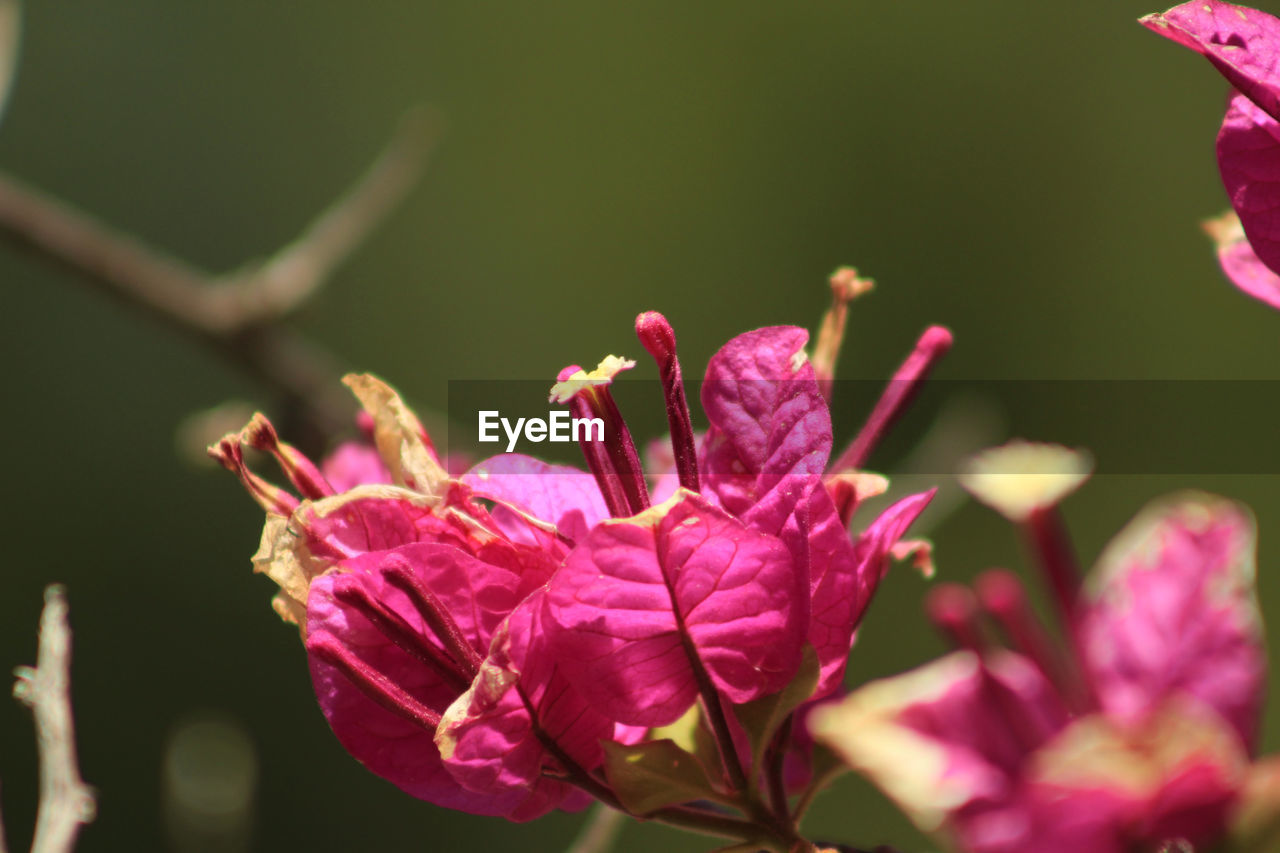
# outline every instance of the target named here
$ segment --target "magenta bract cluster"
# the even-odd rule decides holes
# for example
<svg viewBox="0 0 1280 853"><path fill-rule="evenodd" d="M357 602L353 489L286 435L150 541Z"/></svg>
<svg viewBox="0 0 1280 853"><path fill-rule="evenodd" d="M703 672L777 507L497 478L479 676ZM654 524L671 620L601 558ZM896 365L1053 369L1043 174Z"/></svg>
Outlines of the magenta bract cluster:
<svg viewBox="0 0 1280 853"><path fill-rule="evenodd" d="M1209 223L1209 229L1218 244L1219 259L1228 277L1243 291L1273 307L1280 308L1280 94L1280 20L1264 12L1215 0L1194 0L1142 19L1147 28L1203 55L1235 88L1217 139L1217 154L1220 170L1235 216Z"/></svg>
<svg viewBox="0 0 1280 853"><path fill-rule="evenodd" d="M923 828L968 853L1126 853L1181 850L1273 851L1280 807L1273 760L1252 765L1266 683L1266 663L1261 619L1254 595L1256 533L1248 510L1223 498L1190 492L1154 503L1113 540L1080 585L1051 502L1023 511L1028 490L1052 491L1054 477L1022 470L986 472L967 485L1025 528L1048 572L1061 574L1053 595L1063 626L1063 644L1041 630L1016 575L997 569L978 577L974 591L954 583L934 590L930 615L960 650L911 673L868 685L817 716L816 734L884 788ZM993 642L993 626L1009 645ZM1038 486L1018 481L1046 477Z"/></svg>
<svg viewBox="0 0 1280 853"><path fill-rule="evenodd" d="M268 512L256 566L280 584L275 609L302 629L318 702L342 745L369 768L416 797L464 811L523 820L617 794L603 768L606 747L643 742L652 728L677 723L701 702L704 728L725 719L735 754L725 763L751 766L750 736L731 709L779 692L798 678L806 659L817 659L816 683L803 698L809 705L839 689L854 630L906 529L930 501L929 492L895 502L852 538L845 525L858 503L857 472L829 470L833 431L828 406L805 350L807 332L790 326L762 329L733 338L711 360L701 396L709 427L694 447L674 356L674 338L659 315L642 315L642 338L659 359L673 420L673 468L639 477L635 451L607 388L624 361L608 359L599 371L565 370L552 394L605 416L614 448L586 448L590 472L514 454L494 456L455 476L445 469L419 422L390 388L369 375L346 379L365 409L369 440L344 445L318 467L281 440L263 417L211 449ZM300 494L274 487L244 463L245 446L272 453ZM804 778L809 742L799 728L778 742L793 783ZM712 770L712 792L734 785ZM644 337L656 322L665 337Z"/></svg>

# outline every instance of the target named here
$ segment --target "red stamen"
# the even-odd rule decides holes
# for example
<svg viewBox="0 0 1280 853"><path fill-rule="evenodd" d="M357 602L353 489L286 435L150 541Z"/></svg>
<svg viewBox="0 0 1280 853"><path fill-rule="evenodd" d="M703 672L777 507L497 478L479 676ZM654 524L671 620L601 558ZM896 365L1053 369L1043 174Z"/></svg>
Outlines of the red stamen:
<svg viewBox="0 0 1280 853"><path fill-rule="evenodd" d="M1077 711L1087 710L1090 704L1082 679L1070 660L1055 643L1036 617L1029 603L1024 586L1016 575L1005 569L992 569L981 574L974 585L982 607L1003 629L1014 649L1032 661L1051 684L1055 685L1066 703Z"/></svg>
<svg viewBox="0 0 1280 853"><path fill-rule="evenodd" d="M1052 594L1067 629L1072 631L1075 623L1081 577L1074 551L1058 510L1054 506L1034 510L1025 522L1024 527L1034 551L1049 582Z"/></svg>
<svg viewBox="0 0 1280 853"><path fill-rule="evenodd" d="M631 514L626 497L622 489L620 479L614 470L603 442L589 441L586 430L584 436L579 442L588 468L594 476L610 515L614 517L627 517ZM573 418L587 419L592 417L589 404L577 394L567 402ZM575 364L561 371L557 381L564 381L571 375L581 370Z"/></svg>
<svg viewBox="0 0 1280 853"><path fill-rule="evenodd" d="M977 597L968 587L955 583L939 584L926 599L926 609L932 621L956 647L977 654L982 689L988 701L997 709L1008 729L1031 751L1041 742L1036 725L1027 717L1023 703L996 676L991 668L994 645L984 632Z"/></svg>
<svg viewBox="0 0 1280 853"><path fill-rule="evenodd" d="M818 333L811 362L822 396L830 403L836 365L846 326L849 302L872 289L875 283L871 280L859 277L857 270L851 267L841 267L830 276L829 283L832 293L832 306L824 315Z"/></svg>
<svg viewBox="0 0 1280 853"><path fill-rule="evenodd" d="M469 680L474 677L482 662L482 657L472 646L455 621L440 601L415 574L410 566L402 558L392 555L382 566L384 576L389 584L405 593L425 622L457 663L461 665Z"/></svg>
<svg viewBox="0 0 1280 853"><path fill-rule="evenodd" d="M626 517L638 514L651 506L649 496L638 454L631 435L607 385L587 385L577 391L567 402L573 417L582 419L599 418L604 426L602 441L591 441L591 432L586 429L580 442L588 465L599 485L607 506L614 517ZM559 372L558 381L563 382L581 369L576 366L571 366Z"/></svg>
<svg viewBox="0 0 1280 853"><path fill-rule="evenodd" d="M244 460L238 437L234 434L222 439L218 444L208 448L208 454L225 468L236 474L253 499L267 512L287 517L297 508L300 502L295 496L261 478L250 470Z"/></svg>
<svg viewBox="0 0 1280 853"><path fill-rule="evenodd" d="M308 637L306 644L307 650L321 660L339 670L345 678L372 700L385 709L419 726L433 734L441 722L441 716L413 697L384 674L359 659L340 643L337 638L325 631Z"/></svg>
<svg viewBox="0 0 1280 853"><path fill-rule="evenodd" d="M983 632L976 598L970 588L957 583L943 583L934 587L925 598L926 615L947 641L957 648L981 653L989 648L990 644Z"/></svg>
<svg viewBox="0 0 1280 853"><path fill-rule="evenodd" d="M940 326L932 326L921 335L913 351L894 374L858 435L830 469L835 472L862 468L881 438L906 409L927 378L931 370L952 345L953 337L949 330Z"/></svg>
<svg viewBox="0 0 1280 853"><path fill-rule="evenodd" d="M657 363L663 388L674 457L680 485L692 491L700 491L694 435L680 366L676 352L676 339L672 327L662 314L653 311L640 314L636 321L636 333L644 347Z"/></svg>
<svg viewBox="0 0 1280 853"><path fill-rule="evenodd" d="M638 453L631 435L610 391L604 385L586 390L585 394L595 415L604 419L605 427L605 439L603 443L615 470L632 515L638 514L649 508L650 503L648 491Z"/></svg>
<svg viewBox="0 0 1280 853"><path fill-rule="evenodd" d="M374 599L355 577L348 575L336 580L333 587L334 598L359 611L384 636L402 650L433 671L461 693L469 686L471 680L463 670L461 665L444 651L437 647L393 610Z"/></svg>
<svg viewBox="0 0 1280 853"><path fill-rule="evenodd" d="M251 447L271 454L289 479L305 498L314 500L334 495L335 491L315 464L296 448L280 440L273 426L267 418L259 413L255 415L242 432L242 437Z"/></svg>

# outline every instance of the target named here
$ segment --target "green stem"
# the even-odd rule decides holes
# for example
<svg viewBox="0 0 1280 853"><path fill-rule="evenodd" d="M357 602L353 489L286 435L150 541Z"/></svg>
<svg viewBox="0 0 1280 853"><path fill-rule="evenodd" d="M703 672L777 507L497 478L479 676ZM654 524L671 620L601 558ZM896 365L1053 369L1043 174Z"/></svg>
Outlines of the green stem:
<svg viewBox="0 0 1280 853"><path fill-rule="evenodd" d="M765 765L765 775L771 806L778 820L793 826L785 784L784 763L786 752L785 745L791 734L794 716L789 714L775 733L763 757Z"/></svg>

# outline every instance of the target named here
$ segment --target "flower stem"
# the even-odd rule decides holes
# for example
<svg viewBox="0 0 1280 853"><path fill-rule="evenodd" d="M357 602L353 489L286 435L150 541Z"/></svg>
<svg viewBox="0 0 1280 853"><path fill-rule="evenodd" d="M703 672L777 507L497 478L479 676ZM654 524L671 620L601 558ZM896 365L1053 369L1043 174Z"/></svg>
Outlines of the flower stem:
<svg viewBox="0 0 1280 853"><path fill-rule="evenodd" d="M306 642L308 652L336 669L354 686L370 699L388 711L413 723L425 731L434 734L441 721L440 715L432 709L420 702L383 673L365 663L348 650L337 638L325 631L310 635Z"/></svg>
<svg viewBox="0 0 1280 853"><path fill-rule="evenodd" d="M1081 573L1075 553L1060 512L1055 506L1034 510L1024 524L1024 528L1046 576L1061 619L1063 633L1068 645L1071 671L1079 689L1077 696L1079 702L1087 709L1097 708L1097 699L1081 665L1084 660L1079 632L1078 610Z"/></svg>
<svg viewBox="0 0 1280 853"><path fill-rule="evenodd" d="M863 427L850 445L829 470L835 472L861 469L884 434L905 410L921 387L934 366L950 348L953 339L949 330L940 326L931 326L920 337L914 349L892 377Z"/></svg>
<svg viewBox="0 0 1280 853"><path fill-rule="evenodd" d="M1058 511L1053 507L1034 510L1026 521L1025 527L1033 549L1049 582L1054 599L1066 629L1071 630L1075 620L1080 581L1080 574L1075 554Z"/></svg>
<svg viewBox="0 0 1280 853"><path fill-rule="evenodd" d="M640 314L636 321L637 335L645 348L657 363L663 388L674 458L680 485L696 493L700 487L693 429L679 362L676 351L676 341L673 329L662 314L651 311Z"/></svg>
<svg viewBox="0 0 1280 853"><path fill-rule="evenodd" d="M436 635L460 666L464 667L469 679L474 677L483 659L472 646L448 611L440 601L415 574L408 564L384 566L384 576L389 584L406 594L427 625Z"/></svg>
<svg viewBox="0 0 1280 853"><path fill-rule="evenodd" d="M776 818L786 824L792 821L784 775L785 745L790 738L795 715L788 715L774 735L764 755L765 775L771 805Z"/></svg>
<svg viewBox="0 0 1280 853"><path fill-rule="evenodd" d="M435 646L394 611L374 598L362 587L354 576L346 575L337 579L333 586L333 596L340 602L355 609L371 623L380 633L403 651L427 667L451 685L460 693L466 690L471 680L458 663L445 652Z"/></svg>

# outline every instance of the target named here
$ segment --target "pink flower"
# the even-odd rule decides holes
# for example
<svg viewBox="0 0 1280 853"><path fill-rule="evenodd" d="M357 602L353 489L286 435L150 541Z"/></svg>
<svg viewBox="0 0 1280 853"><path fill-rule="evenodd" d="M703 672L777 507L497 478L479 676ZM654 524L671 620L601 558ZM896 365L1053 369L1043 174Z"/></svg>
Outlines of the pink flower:
<svg viewBox="0 0 1280 853"><path fill-rule="evenodd" d="M1024 526L1041 555L1065 624L1065 653L1038 627L1017 577L997 569L979 578L975 594L961 585L941 586L930 600L931 617L962 651L907 674L869 685L816 717L815 733L894 797L924 830L941 835L969 853L1087 850L1096 853L1167 849L1164 844L1182 841L1198 846L1220 840L1245 797L1265 689L1265 660L1261 622L1254 596L1254 526L1248 511L1229 500L1188 493L1151 505L1111 542L1082 588L1052 505L1084 479L1084 467L1063 449L1015 444L989 453L967 483L975 494ZM984 609L1008 638L1013 650L995 648L979 613ZM1032 460L1053 462L1050 470L1014 466Z"/></svg>
<svg viewBox="0 0 1280 853"><path fill-rule="evenodd" d="M584 444L588 462L617 518L594 527L548 584L545 624L571 684L611 719L637 726L666 726L694 712L715 737L730 789L742 790L752 766L751 736L729 708L777 694L799 677L803 648L813 648L817 668L797 713L840 688L855 629L905 531L932 498L932 492L910 496L892 505L851 541L846 524L870 480L856 471L951 340L940 327L928 330L847 452L831 466L832 424L818 373L805 353L808 333L796 327L767 327L735 337L711 358L702 387L702 401L710 426L700 441L693 432L672 331L664 317L651 311L636 320L641 341L660 366L671 434L673 473L656 471L660 485L674 476L680 486L665 502L652 507L637 453L608 388L614 377L631 363L610 357L594 372L566 368L552 398L569 402L577 416L600 416L617 436L613 457ZM786 725L771 748L785 766L786 783L795 786L807 776L808 739Z"/></svg>
<svg viewBox="0 0 1280 853"><path fill-rule="evenodd" d="M1280 59L1280 20L1259 10L1212 0L1195 0L1140 20L1144 26L1205 56L1235 88L1216 145L1222 178L1236 216L1209 225L1225 273L1242 291L1276 308L1280 306L1280 219L1275 212L1280 205Z"/></svg>
<svg viewBox="0 0 1280 853"><path fill-rule="evenodd" d="M808 658L816 662L803 699L829 694L838 686L857 622L904 532L930 499L931 492L897 502L852 541L845 524L874 479L856 470L951 340L948 332L932 329L843 461L830 473L831 419L799 328L762 329L733 339L712 361L703 395L711 426L697 450L669 324L658 314L645 314L636 322L641 341L658 362L672 434L673 494L654 507L627 425L608 390L615 375L633 364L610 356L596 371L565 369L551 397L605 423L604 441L582 441L589 472L513 454L496 455L456 477L443 466L420 423L390 388L371 376L347 377L365 409L368 443L344 445L319 466L282 441L261 415L210 452L237 475L269 515L255 566L280 584L275 609L301 626L318 701L338 739L359 761L413 795L451 808L525 821L554 808L577 808L593 796L617 807L636 802L604 765L607 751L637 743L650 727L673 722L700 700L712 715L728 770L727 792L746 795L737 738L752 736L724 709L785 691ZM293 495L256 475L244 461L244 445L271 453L299 493ZM725 823L714 813L698 813L679 820Z"/></svg>
<svg viewBox="0 0 1280 853"><path fill-rule="evenodd" d="M553 642L564 651L569 680L615 719L639 725L664 725L675 721L692 703L704 675L729 702L740 703L779 691L796 673L804 643L814 645L822 669L817 695L829 694L839 685L855 628L888 563L889 552L930 499L931 492L910 497L891 507L853 542L827 486L832 430L829 408L805 349L809 335L798 327L769 327L735 337L710 359L701 398L710 424L698 450L675 355L675 336L665 318L653 312L639 316L636 331L662 371L676 473L682 490L659 506L651 507L639 459L607 387L627 364L610 356L596 372L567 369L554 393L582 415L601 416L618 435L619 459L593 458L596 448L583 446L604 494L616 493L614 515L631 516L596 528L551 582L548 603ZM926 334L930 365L950 343L949 333L937 328ZM924 364L889 387L919 383L926 369ZM649 660L645 676L637 679L628 660ZM718 670L713 661L732 659L737 678ZM733 556L700 563L719 549Z"/></svg>
<svg viewBox="0 0 1280 853"><path fill-rule="evenodd" d="M370 413L380 464L373 463L363 445L347 445L318 468L280 440L260 415L245 430L213 447L214 455L238 473L269 514L255 566L281 584L275 609L302 627L317 698L339 741L369 768L414 796L464 811L527 820L556 807L579 808L590 799L564 778L600 765L600 741L630 735L588 707L551 667L528 666L529 657L542 655L542 634L518 605L542 588L569 548L532 525L513 537L472 497L468 486L447 474L418 423L391 390L370 376L347 379ZM263 481L243 464L242 444L272 452L301 494L301 500ZM339 494L321 472L363 472L363 479ZM477 748L487 755L494 742L504 743L504 761L476 764Z"/></svg>

